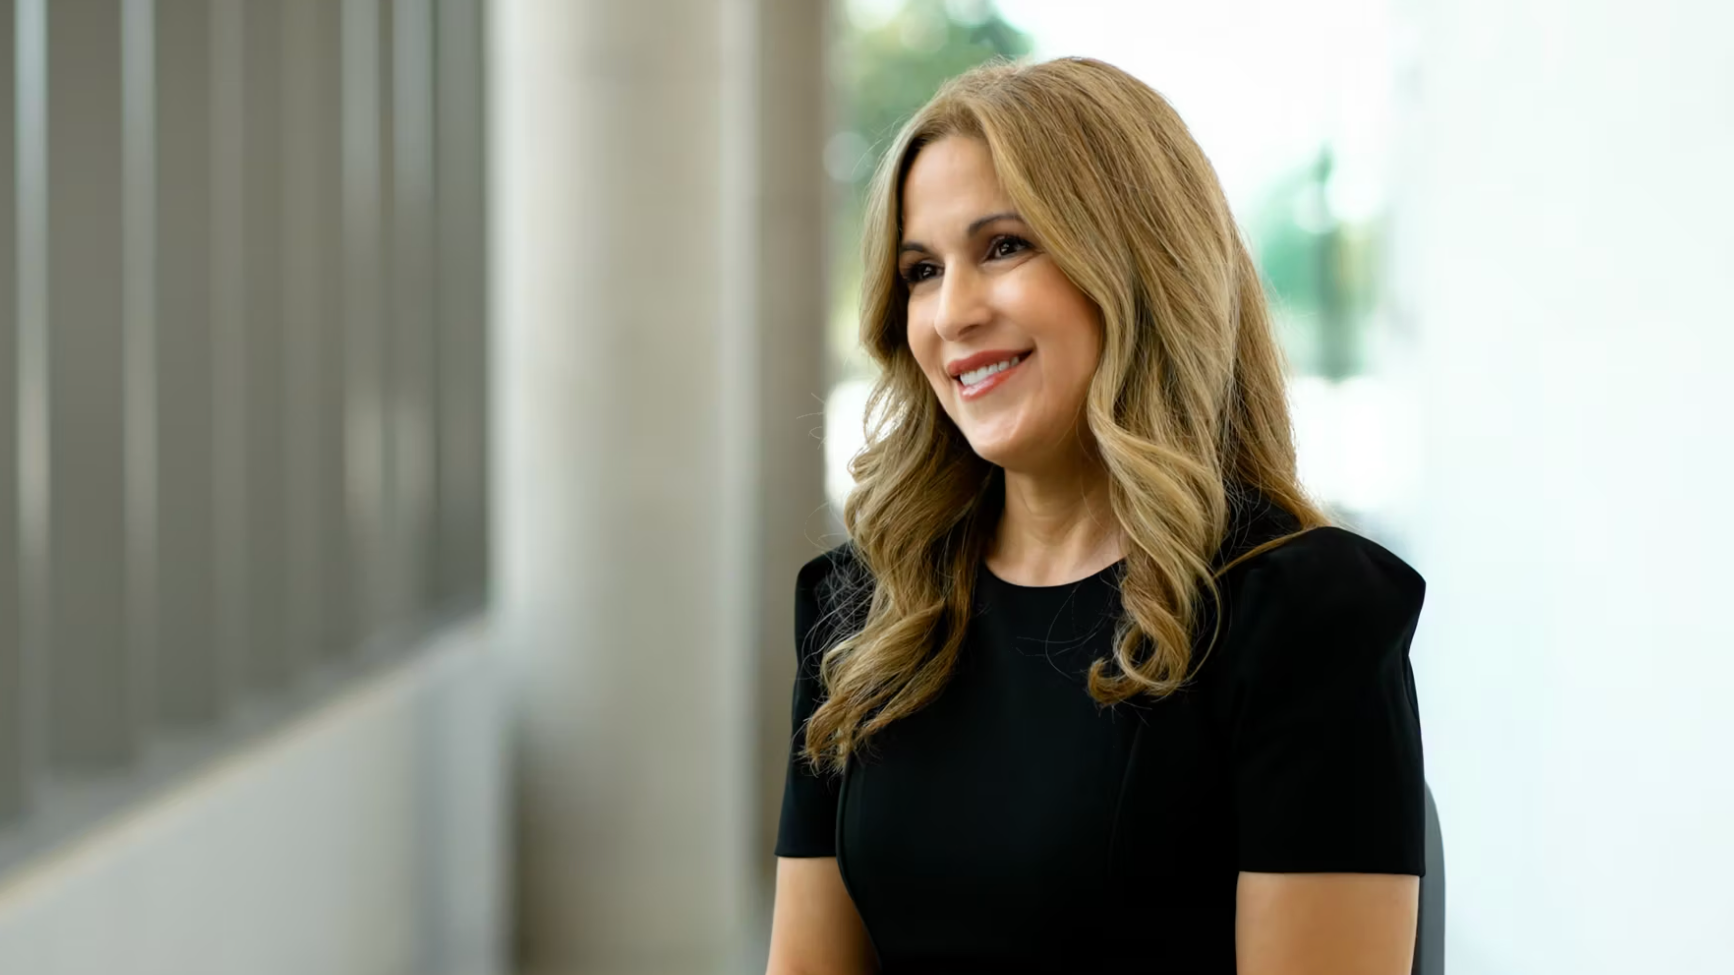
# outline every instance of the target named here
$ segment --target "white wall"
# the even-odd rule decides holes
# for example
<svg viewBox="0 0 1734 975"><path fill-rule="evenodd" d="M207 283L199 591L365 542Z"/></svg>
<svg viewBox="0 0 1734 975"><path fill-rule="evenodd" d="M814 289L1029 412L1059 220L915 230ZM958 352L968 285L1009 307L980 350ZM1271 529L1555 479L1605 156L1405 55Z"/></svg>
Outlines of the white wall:
<svg viewBox="0 0 1734 975"><path fill-rule="evenodd" d="M445 634L402 664L351 689L344 696L75 844L0 882L0 973L47 975L488 975L498 971L505 921L505 766L496 660L478 623Z"/></svg>
<svg viewBox="0 0 1734 975"><path fill-rule="evenodd" d="M1416 562L1429 581L1428 603L1415 649L1429 768L1442 813L1449 876L1448 963L1454 975L1734 972L1734 707L1734 615L1727 612L1734 520L1726 513L1734 444L1734 290L1734 5L1714 0L1629 3L1546 0L1422 0L1415 7L1416 74L1406 94L1398 266L1399 289L1421 337L1414 378L1424 413L1425 483L1413 514Z"/></svg>

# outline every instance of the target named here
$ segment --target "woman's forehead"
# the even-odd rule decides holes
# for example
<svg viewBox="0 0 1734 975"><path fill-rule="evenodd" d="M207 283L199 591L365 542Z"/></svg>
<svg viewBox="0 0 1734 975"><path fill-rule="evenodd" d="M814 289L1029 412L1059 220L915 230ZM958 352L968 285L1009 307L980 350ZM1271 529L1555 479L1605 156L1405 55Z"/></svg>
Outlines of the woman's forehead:
<svg viewBox="0 0 1734 975"><path fill-rule="evenodd" d="M1011 203L999 179L986 145L976 138L952 136L935 141L919 150L904 181L901 197L902 223L905 238L961 233L982 216L1011 210Z"/></svg>

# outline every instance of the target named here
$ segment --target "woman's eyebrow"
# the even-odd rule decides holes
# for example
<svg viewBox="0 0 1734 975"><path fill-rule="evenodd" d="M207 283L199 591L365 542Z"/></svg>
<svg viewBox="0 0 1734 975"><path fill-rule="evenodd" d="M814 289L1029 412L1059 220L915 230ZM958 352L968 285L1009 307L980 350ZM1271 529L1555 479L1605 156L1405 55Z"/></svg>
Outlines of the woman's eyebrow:
<svg viewBox="0 0 1734 975"><path fill-rule="evenodd" d="M966 229L965 237L973 237L983 228L998 221L1011 220L1022 222L1021 215L1014 211L1005 211L978 218L970 223ZM913 241L904 241L899 248L899 254L914 252L926 254L932 254L931 249L919 242Z"/></svg>
<svg viewBox="0 0 1734 975"><path fill-rule="evenodd" d="M971 222L966 231L966 236L972 237L985 227L993 223L1004 220L1014 220L1022 222L1021 216L1016 211L1006 211L982 217Z"/></svg>

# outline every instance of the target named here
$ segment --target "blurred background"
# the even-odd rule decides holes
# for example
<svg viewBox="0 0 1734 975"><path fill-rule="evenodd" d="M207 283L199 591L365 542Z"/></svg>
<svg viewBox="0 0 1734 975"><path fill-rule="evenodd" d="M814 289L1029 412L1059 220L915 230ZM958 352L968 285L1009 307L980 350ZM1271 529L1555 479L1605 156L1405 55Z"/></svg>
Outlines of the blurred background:
<svg viewBox="0 0 1734 975"><path fill-rule="evenodd" d="M1402 554L1430 583L1413 657L1445 847L1447 969L1457 975L1728 973L1734 866L1734 622L1726 598L1734 334L1726 285L1734 255L1734 6L1712 0L1212 0L0 0L0 974L78 973L732 973L762 971L794 656L791 595L797 566L842 539L839 512L873 369L854 342L861 194L882 146L943 79L987 58L1089 54L1128 68L1172 100L1214 163L1262 269L1288 354L1303 478L1340 520Z"/></svg>

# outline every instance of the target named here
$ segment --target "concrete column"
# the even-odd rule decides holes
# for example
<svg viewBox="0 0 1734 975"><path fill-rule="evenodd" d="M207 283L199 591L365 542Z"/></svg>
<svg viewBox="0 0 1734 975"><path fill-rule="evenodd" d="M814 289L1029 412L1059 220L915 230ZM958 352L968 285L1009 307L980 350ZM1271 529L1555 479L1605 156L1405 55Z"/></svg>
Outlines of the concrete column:
<svg viewBox="0 0 1734 975"><path fill-rule="evenodd" d="M134 753L142 749L155 723L159 676L158 448L157 272L157 158L155 4L150 0L122 0L122 87L122 211L119 229L123 269L121 278L123 491L124 592L122 613L127 674L127 719Z"/></svg>
<svg viewBox="0 0 1734 975"><path fill-rule="evenodd" d="M740 745L717 687L729 678L716 598L721 518L716 473L724 459L712 430L721 396L719 113L719 6L710 0L649 4L504 0L493 7L495 356L497 600L502 635L520 676L520 918L524 968L531 973L600 972L631 968L695 973L728 948L742 879L731 857L729 812L741 799Z"/></svg>
<svg viewBox="0 0 1734 975"><path fill-rule="evenodd" d="M314 643L323 657L341 656L356 649L357 595L361 574L356 567L347 465L349 387L346 284L348 270L345 175L345 116L344 0L311 0L294 5L308 22L314 54L310 76L313 118L309 134L313 181L316 187L311 230L316 238L315 290L309 300L316 347L314 436L316 459L311 470L316 521L317 589L311 598L319 609Z"/></svg>
<svg viewBox="0 0 1734 975"><path fill-rule="evenodd" d="M247 559L245 668L247 684L269 690L285 684L291 670L285 629L288 590L286 517L288 468L285 351L284 228L285 148L283 117L283 45L284 5L276 0L245 0L242 18L243 192L244 338L246 545Z"/></svg>
<svg viewBox="0 0 1734 975"><path fill-rule="evenodd" d="M40 0L14 0L7 8L12 15L13 183L8 188L13 198L15 317L12 403L15 409L17 634L16 659L18 708L14 771L22 800L28 804L31 784L45 762L48 732L47 599L48 436L45 380L47 329L46 83L45 12Z"/></svg>
<svg viewBox="0 0 1734 975"><path fill-rule="evenodd" d="M46 167L40 186L47 208L44 250L37 257L45 271L40 341L43 416L34 418L46 439L47 545L44 647L48 678L48 747L52 760L70 766L110 766L130 759L136 743L138 674L127 627L126 412L126 241L114 229L124 225L123 9L121 3L43 3Z"/></svg>
<svg viewBox="0 0 1734 975"><path fill-rule="evenodd" d="M827 184L821 155L828 131L825 55L829 48L828 4L794 0L757 0L753 85L757 162L751 173L755 244L742 252L751 257L756 290L749 308L756 365L752 387L758 470L752 474L757 530L752 573L758 591L747 597L756 609L748 645L758 650L754 704L758 740L754 858L762 872L761 890L769 894L775 866L772 856L789 739L787 704L795 671L792 600L795 575L801 564L828 545L824 472L821 407L829 390L825 325L830 309L825 243Z"/></svg>
<svg viewBox="0 0 1734 975"><path fill-rule="evenodd" d="M487 440L485 435L487 355L486 144L483 77L484 21L482 0L439 0L436 9L436 136L437 262L435 308L438 329L437 382L438 438L438 586L441 599L481 596L486 587Z"/></svg>
<svg viewBox="0 0 1734 975"><path fill-rule="evenodd" d="M15 16L13 0L0 0L0 823L22 813L26 795L24 673L19 622L19 558L17 478L17 282L16 275L17 245L16 119Z"/></svg>
<svg viewBox="0 0 1734 975"><path fill-rule="evenodd" d="M161 4L156 11L157 246L157 471L158 717L173 725L214 721L222 709L224 690L215 627L214 429L212 424L215 369L212 359L212 12L210 0Z"/></svg>
<svg viewBox="0 0 1734 975"><path fill-rule="evenodd" d="M381 324L387 297L381 285L386 270L383 141L381 121L384 113L381 0L343 0L341 33L342 141L344 384L344 484L349 525L347 549L353 571L350 603L352 635L363 646L385 625L388 598L387 533L385 338Z"/></svg>
<svg viewBox="0 0 1734 975"><path fill-rule="evenodd" d="M328 657L327 624L331 609L324 575L343 569L341 526L335 546L329 524L344 511L340 492L326 496L321 490L341 473L341 431L332 429L325 418L341 405L341 358L333 369L330 346L342 340L332 329L337 314L336 283L327 251L340 251L337 164L339 157L338 107L328 93L336 89L338 4L335 0L283 3L280 40L282 68L282 280L285 482L285 636L290 667L296 671Z"/></svg>
<svg viewBox="0 0 1734 975"><path fill-rule="evenodd" d="M387 136L391 142L391 301L387 361L390 380L390 439L392 551L395 614L400 618L413 618L432 605L436 575L433 540L435 483L434 404L435 357L434 282L434 15L431 0L393 0L390 30L391 111Z"/></svg>
<svg viewBox="0 0 1734 975"><path fill-rule="evenodd" d="M211 425L213 596L218 692L225 701L238 694L248 681L249 591L247 463L247 377L246 144L245 0L210 0L209 162L210 207L208 275L211 394L207 404Z"/></svg>
<svg viewBox="0 0 1734 975"><path fill-rule="evenodd" d="M504 0L493 6L491 76L494 489L495 599L501 638L518 676L522 965L527 972L702 972L750 970L768 867L769 769L787 736L762 710L786 714L793 566L812 552L799 527L823 503L821 454L808 429L823 386L820 185L820 5L701 0L655 5Z"/></svg>

